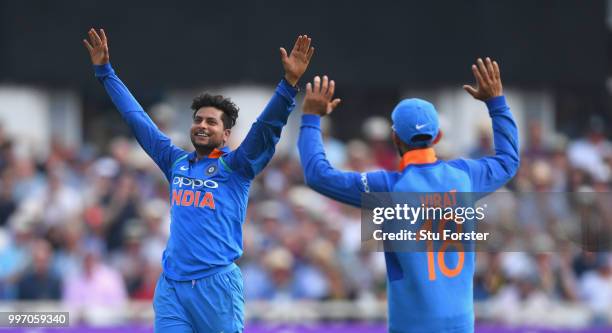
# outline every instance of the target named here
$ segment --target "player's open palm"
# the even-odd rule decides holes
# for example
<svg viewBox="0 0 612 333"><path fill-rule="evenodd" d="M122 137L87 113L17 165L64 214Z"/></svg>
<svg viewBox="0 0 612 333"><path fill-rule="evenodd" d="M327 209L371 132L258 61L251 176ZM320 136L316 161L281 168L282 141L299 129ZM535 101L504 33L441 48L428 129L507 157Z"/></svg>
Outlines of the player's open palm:
<svg viewBox="0 0 612 333"><path fill-rule="evenodd" d="M88 31L89 40L83 38L83 43L89 52L91 60L94 65L101 65L105 64L109 62L109 53L106 36L104 30L100 28L99 35L97 31L93 28Z"/></svg>
<svg viewBox="0 0 612 333"><path fill-rule="evenodd" d="M476 65L472 65L472 70L476 80L476 88L469 85L464 85L463 88L476 99L484 101L494 97L501 96L503 93L499 67L496 61L492 61L488 56L484 61L479 58Z"/></svg>
<svg viewBox="0 0 612 333"><path fill-rule="evenodd" d="M314 52L314 47L310 47L311 39L306 35L300 35L297 39L294 46L289 55L285 49L281 47L280 49L281 59L285 72L285 79L293 86L295 86L308 67L311 58Z"/></svg>
<svg viewBox="0 0 612 333"><path fill-rule="evenodd" d="M313 114L323 116L330 114L339 104L341 100L337 98L333 99L335 88L335 83L333 80L329 81L327 76L323 76L323 80L317 75L311 85L310 81L306 86L306 94L303 103L303 114Z"/></svg>

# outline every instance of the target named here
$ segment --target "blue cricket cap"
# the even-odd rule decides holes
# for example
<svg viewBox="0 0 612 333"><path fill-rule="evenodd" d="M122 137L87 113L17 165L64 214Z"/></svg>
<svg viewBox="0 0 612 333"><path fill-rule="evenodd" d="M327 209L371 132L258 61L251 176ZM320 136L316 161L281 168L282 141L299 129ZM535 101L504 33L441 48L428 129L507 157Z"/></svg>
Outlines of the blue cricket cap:
<svg viewBox="0 0 612 333"><path fill-rule="evenodd" d="M417 147L426 146L432 143L438 134L439 130L439 122L437 112L433 104L424 100L416 98L402 100L394 109L391 116L393 124L392 128L397 134L402 141L410 146ZM417 135L425 135L430 136L430 139L425 141L417 141L413 142L413 138Z"/></svg>

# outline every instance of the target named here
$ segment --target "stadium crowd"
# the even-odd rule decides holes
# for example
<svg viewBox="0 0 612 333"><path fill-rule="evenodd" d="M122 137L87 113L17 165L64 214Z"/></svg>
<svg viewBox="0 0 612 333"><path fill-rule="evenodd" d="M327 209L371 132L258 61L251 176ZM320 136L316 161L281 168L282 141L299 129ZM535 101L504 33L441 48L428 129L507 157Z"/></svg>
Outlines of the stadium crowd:
<svg viewBox="0 0 612 333"><path fill-rule="evenodd" d="M15 151L15 140L0 129L0 301L23 300L57 300L74 307L95 305L112 307L133 300L151 300L161 268L161 257L169 232L169 197L167 183L162 174L130 138L114 138L104 153L88 145L74 148L53 141L49 155L43 160ZM612 255L600 247L590 252L571 246L546 247L554 240L549 226L577 209L575 205L589 208L589 219L599 219L597 234L611 237L612 227L609 194L611 188L612 144L607 140L601 123L593 122L583 137L573 140L545 141L540 124L531 122L522 145L521 169L506 189L519 203L523 192L584 193L578 203L562 203L542 212L537 205L516 205L509 213L526 228L521 231L529 234L533 242L521 249L501 246L496 250L478 254L474 293L475 301L491 301L490 311L503 308L505 316L512 307L543 309L560 301L591 310L593 323L612 324ZM279 301L296 299L365 301L385 299L385 266L383 254L361 249L360 210L336 203L313 192L305 186L297 153L278 154L253 184L244 229L244 256L239 260L245 279L246 299ZM384 168L395 169L399 158L388 137L386 120L379 118L366 121L365 140L357 139L344 143L326 134L326 150L331 163L346 170L366 171ZM466 155L476 158L493 153L490 132L482 132L478 146ZM535 213L543 225L533 227Z"/></svg>

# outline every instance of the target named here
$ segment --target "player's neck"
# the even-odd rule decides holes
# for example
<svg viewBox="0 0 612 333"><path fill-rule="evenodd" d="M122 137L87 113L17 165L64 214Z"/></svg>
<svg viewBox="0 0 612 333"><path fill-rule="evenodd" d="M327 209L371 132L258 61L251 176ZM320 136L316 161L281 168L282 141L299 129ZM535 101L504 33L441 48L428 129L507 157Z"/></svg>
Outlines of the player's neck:
<svg viewBox="0 0 612 333"><path fill-rule="evenodd" d="M198 161L202 159L207 157L212 151L213 150L196 150L196 161Z"/></svg>
<svg viewBox="0 0 612 333"><path fill-rule="evenodd" d="M214 152L221 149L224 146L218 146L220 147L203 148L197 149L197 147L195 151L196 153L196 160L198 161L204 158L210 157L213 153Z"/></svg>
<svg viewBox="0 0 612 333"><path fill-rule="evenodd" d="M433 163L437 161L437 156L436 158L435 150L431 147L424 147L426 148L412 149L404 152L401 158L399 166L399 170L402 170L406 167L411 164L424 164Z"/></svg>

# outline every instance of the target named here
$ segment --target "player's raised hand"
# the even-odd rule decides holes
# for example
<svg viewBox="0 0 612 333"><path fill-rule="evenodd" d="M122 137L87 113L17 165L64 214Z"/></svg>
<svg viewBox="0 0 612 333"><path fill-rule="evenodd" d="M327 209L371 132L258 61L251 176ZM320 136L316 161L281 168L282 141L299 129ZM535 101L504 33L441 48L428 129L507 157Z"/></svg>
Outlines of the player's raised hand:
<svg viewBox="0 0 612 333"><path fill-rule="evenodd" d="M281 60L285 71L285 79L293 86L295 86L308 67L311 58L314 52L314 47L310 47L311 39L306 35L300 35L297 39L291 53L288 55L286 50L282 47L280 49Z"/></svg>
<svg viewBox="0 0 612 333"><path fill-rule="evenodd" d="M99 34L95 29L91 28L88 33L89 40L83 38L83 43L89 52L91 60L94 65L101 65L105 64L109 62L109 53L106 36L104 30L100 29Z"/></svg>
<svg viewBox="0 0 612 333"><path fill-rule="evenodd" d="M487 57L484 62L481 58L477 59L477 64L472 66L472 70L476 80L476 86L475 88L469 85L464 85L463 87L470 95L479 100L484 101L494 97L503 95L502 86L499 67L496 61L493 61Z"/></svg>
<svg viewBox="0 0 612 333"><path fill-rule="evenodd" d="M323 76L322 80L318 75L314 79L312 84L309 82L306 86L306 94L303 103L303 114L312 114L322 116L330 114L339 104L341 100L337 98L333 99L335 88L335 83L333 80L329 81L327 76Z"/></svg>

